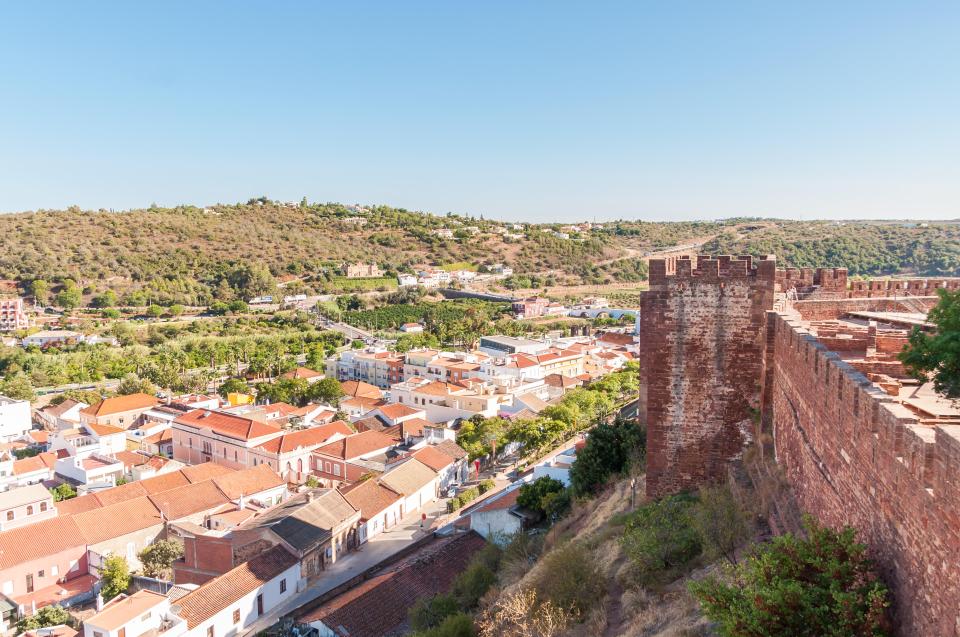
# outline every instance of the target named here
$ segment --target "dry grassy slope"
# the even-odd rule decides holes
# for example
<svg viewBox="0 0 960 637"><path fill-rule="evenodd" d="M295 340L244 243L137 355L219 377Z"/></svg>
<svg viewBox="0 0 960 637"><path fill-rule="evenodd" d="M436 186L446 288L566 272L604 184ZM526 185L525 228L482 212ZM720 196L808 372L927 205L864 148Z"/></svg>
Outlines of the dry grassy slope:
<svg viewBox="0 0 960 637"><path fill-rule="evenodd" d="M503 574L504 587L499 594L507 595L532 586L544 575L545 560L550 552L573 538L589 547L591 556L600 567L606 582L606 592L603 601L585 621L567 630L564 637L696 637L714 634L706 620L701 616L697 603L686 591L686 580L681 580L658 592L644 590L633 583L628 560L623 553L619 542L623 529L615 517L630 510L630 480L622 480L596 499L577 504L571 514L551 529L546 540L546 549L532 569L516 580L509 572ZM641 478L637 485L638 502L642 497L644 486Z"/></svg>
<svg viewBox="0 0 960 637"><path fill-rule="evenodd" d="M586 245L545 236L507 244L499 235L485 234L464 241L442 240L430 234L433 229L457 227L457 220L386 208L369 213L367 226L361 227L342 221L352 213L336 205L314 206L308 209L270 204L137 210L124 212L52 211L0 215L0 278L19 279L72 277L86 283L101 281L142 281L154 276L181 276L204 280L213 272L239 262L263 262L279 273L293 263L314 264L326 261L371 260L395 266L420 263L483 262L509 261L520 271L532 271L595 259L613 259L624 251L616 238L605 238ZM461 218L458 223L485 226L485 222Z"/></svg>

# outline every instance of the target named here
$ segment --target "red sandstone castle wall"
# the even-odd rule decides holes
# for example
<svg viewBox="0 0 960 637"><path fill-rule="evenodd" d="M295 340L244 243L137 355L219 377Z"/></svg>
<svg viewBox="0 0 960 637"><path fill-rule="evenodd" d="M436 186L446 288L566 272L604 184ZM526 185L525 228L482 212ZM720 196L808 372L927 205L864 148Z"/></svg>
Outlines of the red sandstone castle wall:
<svg viewBox="0 0 960 637"><path fill-rule="evenodd" d="M766 313L773 305L776 270L774 260L760 260L755 268L750 257L722 257L712 258L650 260L650 290L641 296L641 402L647 425L647 493L658 497L724 478L728 461L738 457L754 432L753 413L759 405L759 385L762 371Z"/></svg>
<svg viewBox="0 0 960 637"><path fill-rule="evenodd" d="M777 461L794 490L802 508L830 526L853 525L871 549L895 595L899 633L911 637L960 636L960 425L929 427L917 424L913 414L882 392L788 318L770 313L772 359L764 398L771 414Z"/></svg>
<svg viewBox="0 0 960 637"><path fill-rule="evenodd" d="M849 298L873 298L893 296L936 296L936 290L940 288L951 290L960 289L960 279L954 278L925 278L921 279L873 279L851 282L848 294Z"/></svg>

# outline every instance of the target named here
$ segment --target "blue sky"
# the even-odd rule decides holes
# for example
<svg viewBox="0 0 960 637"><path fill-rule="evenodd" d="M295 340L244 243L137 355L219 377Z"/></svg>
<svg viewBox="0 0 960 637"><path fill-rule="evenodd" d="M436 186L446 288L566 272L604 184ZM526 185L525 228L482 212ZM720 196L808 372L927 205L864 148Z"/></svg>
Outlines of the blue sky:
<svg viewBox="0 0 960 637"><path fill-rule="evenodd" d="M956 2L708 2L153 2L19 2L0 5L0 211L68 206L111 208L239 201L264 194L276 199L383 203L441 213L452 211L534 221L624 218L662 220L757 215L793 218L958 218L960 212L960 3Z"/></svg>

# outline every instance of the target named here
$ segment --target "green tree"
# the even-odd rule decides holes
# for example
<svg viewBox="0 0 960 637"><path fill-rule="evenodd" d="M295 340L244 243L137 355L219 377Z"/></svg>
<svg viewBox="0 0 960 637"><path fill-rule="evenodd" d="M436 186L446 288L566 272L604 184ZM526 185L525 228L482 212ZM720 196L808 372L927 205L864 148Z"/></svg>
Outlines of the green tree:
<svg viewBox="0 0 960 637"><path fill-rule="evenodd" d="M11 399L32 401L37 397L33 386L29 378L24 373L18 373L7 378L0 382L0 394Z"/></svg>
<svg viewBox="0 0 960 637"><path fill-rule="evenodd" d="M67 625L72 624L72 618L66 609L58 605L49 605L38 609L36 613L30 616L21 618L17 623L17 633L21 634L26 631L36 630L40 628L62 625Z"/></svg>
<svg viewBox="0 0 960 637"><path fill-rule="evenodd" d="M139 554L139 558L144 568L144 574L149 577L160 578L169 578L173 562L183 556L184 548L182 544L174 540L159 540L143 549Z"/></svg>
<svg viewBox="0 0 960 637"><path fill-rule="evenodd" d="M914 377L922 381L933 380L935 389L953 399L960 399L960 290L954 291L941 289L937 290L940 299L927 315L927 321L935 325L934 333L928 333L917 327L911 333L908 345L900 355L900 359Z"/></svg>
<svg viewBox="0 0 960 637"><path fill-rule="evenodd" d="M50 285L46 280L40 279L36 279L31 282L30 290L34 297L36 302L41 305L45 305L49 299Z"/></svg>
<svg viewBox="0 0 960 637"><path fill-rule="evenodd" d="M174 318L179 317L184 313L185 307L181 304L172 304L168 309L169 314Z"/></svg>
<svg viewBox="0 0 960 637"><path fill-rule="evenodd" d="M140 378L136 373L128 373L123 377L116 390L117 394L122 395L128 395L137 393L154 394L157 390L149 380Z"/></svg>
<svg viewBox="0 0 960 637"><path fill-rule="evenodd" d="M226 398L231 393L237 393L246 394L250 393L251 389L247 382L238 378L229 378L220 385L218 392L222 398Z"/></svg>
<svg viewBox="0 0 960 637"><path fill-rule="evenodd" d="M118 595L127 591L130 585L131 577L128 563L124 556L118 555L111 555L105 559L102 567L100 570L100 575L102 584L101 593L105 601L112 599Z"/></svg>
<svg viewBox="0 0 960 637"><path fill-rule="evenodd" d="M488 566L475 560L461 573L456 578L451 589L451 593L462 609L472 609L476 607L482 597L496 581L496 575Z"/></svg>
<svg viewBox="0 0 960 637"><path fill-rule="evenodd" d="M56 304L65 309L70 310L79 307L82 303L82 291L73 280L68 279L63 282L63 287L56 296Z"/></svg>
<svg viewBox="0 0 960 637"><path fill-rule="evenodd" d="M644 433L636 421L617 421L613 424L601 423L590 431L585 446L577 453L577 459L570 471L571 486L575 495L586 495L605 483L610 476L624 473L630 468L631 463L640 461L644 451Z"/></svg>
<svg viewBox="0 0 960 637"><path fill-rule="evenodd" d="M310 385L307 394L310 399L331 405L337 405L340 399L344 394L340 383L334 378L325 378Z"/></svg>
<svg viewBox="0 0 960 637"><path fill-rule="evenodd" d="M773 637L783 635L818 637L875 636L891 634L886 611L889 604L889 593L866 554L866 547L856 541L856 531L848 526L838 531L820 526L808 517L805 521L806 538L785 534L758 546L755 553L735 566L728 566L724 577L711 576L689 584L690 591L699 601L706 616L718 623L721 635L732 637Z"/></svg>
<svg viewBox="0 0 960 637"><path fill-rule="evenodd" d="M164 313L164 309L161 305L153 304L147 308L147 315L152 318L157 318L161 317Z"/></svg>
<svg viewBox="0 0 960 637"><path fill-rule="evenodd" d="M517 504L522 507L535 511L544 516L547 512L546 507L550 504L553 495L557 493L563 492L566 488L562 482L548 476L544 476L534 481L521 486L517 499Z"/></svg>
<svg viewBox="0 0 960 637"><path fill-rule="evenodd" d="M55 502L59 502L77 497L77 493L69 483L63 483L49 490L52 495Z"/></svg>
<svg viewBox="0 0 960 637"><path fill-rule="evenodd" d="M92 298L91 301L91 306L99 308L108 308L117 305L118 301L116 294L112 290L108 290Z"/></svg>

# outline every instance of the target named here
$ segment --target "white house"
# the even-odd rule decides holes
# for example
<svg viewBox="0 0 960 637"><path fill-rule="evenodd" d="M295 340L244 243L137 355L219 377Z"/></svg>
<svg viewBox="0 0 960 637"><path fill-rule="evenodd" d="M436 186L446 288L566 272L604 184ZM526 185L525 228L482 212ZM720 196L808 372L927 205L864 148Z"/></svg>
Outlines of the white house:
<svg viewBox="0 0 960 637"><path fill-rule="evenodd" d="M0 494L0 532L37 522L57 516L57 511L54 507L52 493L42 485L36 484L12 489Z"/></svg>
<svg viewBox="0 0 960 637"><path fill-rule="evenodd" d="M405 323L400 326L400 331L407 333L423 333L423 326L418 323Z"/></svg>
<svg viewBox="0 0 960 637"><path fill-rule="evenodd" d="M166 595L147 590L141 590L131 595L122 594L110 601L98 612L83 622L84 637L139 637L147 633L156 634L167 628L172 622L167 622L171 601ZM164 632L165 636L169 634L183 634L186 628L185 623L179 622L184 630L172 633Z"/></svg>
<svg viewBox="0 0 960 637"><path fill-rule="evenodd" d="M16 399L0 396L0 442L10 442L24 436L31 428L31 414L29 401Z"/></svg>
<svg viewBox="0 0 960 637"><path fill-rule="evenodd" d="M416 276L411 274L399 274L397 278L398 278L398 285L401 287L406 287L415 286L418 284L418 280Z"/></svg>
<svg viewBox="0 0 960 637"><path fill-rule="evenodd" d="M360 511L360 524L358 528L358 542L363 543L376 536L399 523L402 517L401 511L404 501L403 495L375 479L369 479L349 486L343 490L343 496L354 508Z"/></svg>
<svg viewBox="0 0 960 637"><path fill-rule="evenodd" d="M520 491L518 487L497 496L481 505L470 514L470 528L488 540L502 545L509 542L511 537L525 528L529 516L517 506L517 501Z"/></svg>
<svg viewBox="0 0 960 637"><path fill-rule="evenodd" d="M403 502L401 508L401 516L421 509L427 504L436 499L439 489L439 478L437 473L416 459L410 459L383 475L379 480L391 489L403 495Z"/></svg>
<svg viewBox="0 0 960 637"><path fill-rule="evenodd" d="M47 347L74 344L82 342L86 339L83 334L68 330L48 330L44 331L40 331L25 337L21 340L22 347L37 346L43 348Z"/></svg>

